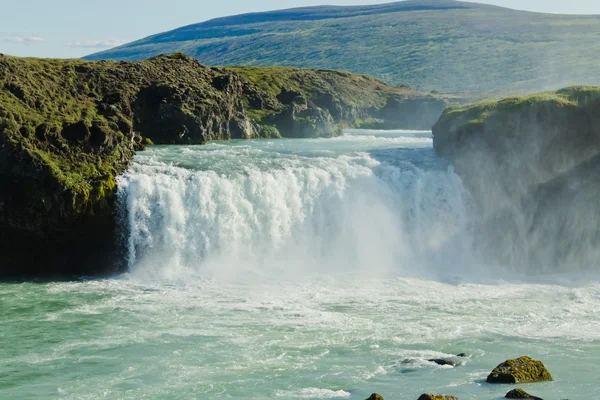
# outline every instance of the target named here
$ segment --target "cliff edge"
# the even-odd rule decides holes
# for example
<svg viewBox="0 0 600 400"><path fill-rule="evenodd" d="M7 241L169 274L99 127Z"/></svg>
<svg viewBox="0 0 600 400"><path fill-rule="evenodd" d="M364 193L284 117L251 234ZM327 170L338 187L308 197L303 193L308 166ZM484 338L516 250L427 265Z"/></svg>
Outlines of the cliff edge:
<svg viewBox="0 0 600 400"><path fill-rule="evenodd" d="M477 227L478 248L490 261L513 265L535 265L537 269L588 268L600 262L600 255L595 249L600 242L597 232L598 198L600 187L597 182L597 174L600 164L600 87L570 87L558 91L477 103L448 108L433 128L434 146L438 153L450 159L464 183L473 195L480 222Z"/></svg>
<svg viewBox="0 0 600 400"><path fill-rule="evenodd" d="M115 233L115 177L125 170L134 154L148 144L202 144L209 140L264 137L326 137L338 135L342 127L368 125L402 128L430 128L450 99L409 89L390 87L373 78L343 72L286 68L222 68L208 67L180 53L136 62L30 59L0 56L0 276L108 273L123 270L122 259ZM418 117L412 112L417 109L423 111Z"/></svg>

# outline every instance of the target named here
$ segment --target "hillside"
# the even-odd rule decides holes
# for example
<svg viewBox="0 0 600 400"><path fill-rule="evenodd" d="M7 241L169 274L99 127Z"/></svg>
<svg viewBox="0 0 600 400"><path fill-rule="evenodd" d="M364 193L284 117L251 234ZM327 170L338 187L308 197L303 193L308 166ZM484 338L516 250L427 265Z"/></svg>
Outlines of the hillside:
<svg viewBox="0 0 600 400"><path fill-rule="evenodd" d="M574 16L532 13L484 5L447 0L409 0L403 2L357 7L312 7L220 18L148 37L117 48L88 56L87 59L141 60L161 53L184 52L209 65L287 66L349 70L374 76L392 85L406 85L427 91L492 93L501 94L547 90L577 84L599 84L600 77L600 16Z"/></svg>
<svg viewBox="0 0 600 400"><path fill-rule="evenodd" d="M263 137L328 137L340 134L340 127L370 125L401 128L430 128L451 99L403 88L390 87L371 77L343 72L286 68L241 68L229 69L204 66L194 59L180 53L137 62L30 59L0 56L0 275L71 273L84 274L101 272L112 267L111 258L119 250L114 248L115 217L114 210L115 178L125 170L136 151L153 142L157 144L202 144L208 140Z"/></svg>

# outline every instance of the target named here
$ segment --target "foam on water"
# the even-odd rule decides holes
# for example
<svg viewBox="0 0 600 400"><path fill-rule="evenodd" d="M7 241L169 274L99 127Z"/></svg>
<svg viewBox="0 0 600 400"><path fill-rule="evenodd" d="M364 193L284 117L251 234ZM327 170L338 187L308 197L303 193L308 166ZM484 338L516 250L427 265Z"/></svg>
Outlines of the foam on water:
<svg viewBox="0 0 600 400"><path fill-rule="evenodd" d="M209 145L199 150L190 148L176 149L177 157L170 154L173 148L160 148L139 156L136 164L119 182L121 204L127 216L126 228L130 269L134 274L173 279L192 276L246 279L277 275L303 277L318 273L360 273L372 276L423 273L438 269L444 259L443 271L450 272L469 264L465 260L469 238L468 225L468 197L458 178L449 167L442 164L425 170L407 159L376 151L383 140L387 150L398 148L412 152L412 156L422 163L431 158L431 138L417 133L402 132L376 136L357 134L330 141L307 141L310 146L298 148L298 141L268 142L262 145ZM206 159L218 157L223 167L206 164ZM375 148L364 148L370 142L376 142ZM321 148L315 156L314 147ZM190 168L199 157L203 159ZM323 157L324 152L334 153Z"/></svg>
<svg viewBox="0 0 600 400"><path fill-rule="evenodd" d="M600 354L600 283L590 276L503 276L496 266L477 265L470 251L470 200L455 173L433 154L428 132L353 132L351 136L327 140L293 140L214 143L204 146L155 147L137 156L129 172L119 180L119 195L131 272L112 279L18 284L0 283L0 342L0 398L21 399L187 399L191 398L286 399L365 399L374 391L389 399L416 399L423 392L446 393L465 399L501 399L510 387L485 384L486 374L501 361L526 354L543 360L557 380L525 388L542 398L599 398L597 370ZM426 361L433 358L450 358L458 364L453 368Z"/></svg>

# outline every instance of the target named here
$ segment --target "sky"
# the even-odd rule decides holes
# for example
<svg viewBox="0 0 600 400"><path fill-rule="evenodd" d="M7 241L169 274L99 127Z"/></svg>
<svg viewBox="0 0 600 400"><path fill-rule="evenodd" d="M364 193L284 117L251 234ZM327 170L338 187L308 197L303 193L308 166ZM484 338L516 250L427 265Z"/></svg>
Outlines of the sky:
<svg viewBox="0 0 600 400"><path fill-rule="evenodd" d="M95 1L73 0L2 0L3 5L0 17L0 53L21 56L44 57L80 57L154 34L219 17L244 13L317 5L365 5L394 2L389 0L206 0L109 0ZM581 14L600 14L600 0L479 0L475 2L537 12Z"/></svg>

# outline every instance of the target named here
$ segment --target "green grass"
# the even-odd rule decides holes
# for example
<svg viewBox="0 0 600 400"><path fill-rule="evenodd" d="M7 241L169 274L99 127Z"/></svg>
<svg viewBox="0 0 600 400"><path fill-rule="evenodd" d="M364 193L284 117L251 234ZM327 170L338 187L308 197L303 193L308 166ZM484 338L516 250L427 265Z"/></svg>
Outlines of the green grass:
<svg viewBox="0 0 600 400"><path fill-rule="evenodd" d="M461 3L448 0L415 0L376 6L350 7L327 7L226 18L190 26L146 38L118 48L89 56L90 59L106 59L131 60L143 59L162 53L180 51L195 57L208 65L287 66L322 69L347 70L357 73L371 75L393 85L408 85L419 90L436 90L449 93L480 93L494 95L519 94L581 84L600 84L600 17L532 13L470 3Z"/></svg>
<svg viewBox="0 0 600 400"><path fill-rule="evenodd" d="M555 91L551 91L521 96L508 97L498 100L486 100L449 107L444 114L444 118L456 116L468 121L473 124L481 123L491 116L499 112L518 110L529 106L545 104L550 104L559 107L569 106L578 107L584 107L600 103L600 87L588 86L574 86Z"/></svg>

